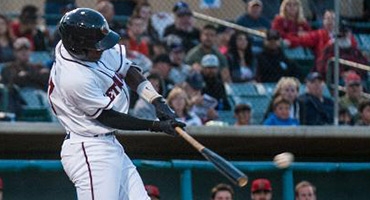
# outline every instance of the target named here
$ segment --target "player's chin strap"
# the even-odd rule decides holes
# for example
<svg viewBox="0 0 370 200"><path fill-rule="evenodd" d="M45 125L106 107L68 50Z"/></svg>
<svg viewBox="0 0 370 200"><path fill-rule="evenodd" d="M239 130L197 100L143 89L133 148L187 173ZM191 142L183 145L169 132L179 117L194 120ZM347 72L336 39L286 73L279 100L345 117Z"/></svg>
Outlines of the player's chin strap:
<svg viewBox="0 0 370 200"><path fill-rule="evenodd" d="M137 90L138 91L136 91L139 96L150 103L152 103L153 100L159 97L162 97L154 88L151 83L147 80L146 80L142 82L138 85Z"/></svg>

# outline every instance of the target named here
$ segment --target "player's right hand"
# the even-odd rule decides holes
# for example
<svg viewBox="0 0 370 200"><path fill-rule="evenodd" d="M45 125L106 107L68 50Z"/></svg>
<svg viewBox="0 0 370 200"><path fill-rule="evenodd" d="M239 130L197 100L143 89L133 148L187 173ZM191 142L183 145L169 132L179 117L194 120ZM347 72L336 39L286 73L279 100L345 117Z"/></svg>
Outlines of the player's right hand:
<svg viewBox="0 0 370 200"><path fill-rule="evenodd" d="M179 121L175 120L166 120L164 121L154 121L152 126L150 129L150 131L157 132L164 132L170 135L175 136L177 135L175 128L176 127L184 128L187 125Z"/></svg>

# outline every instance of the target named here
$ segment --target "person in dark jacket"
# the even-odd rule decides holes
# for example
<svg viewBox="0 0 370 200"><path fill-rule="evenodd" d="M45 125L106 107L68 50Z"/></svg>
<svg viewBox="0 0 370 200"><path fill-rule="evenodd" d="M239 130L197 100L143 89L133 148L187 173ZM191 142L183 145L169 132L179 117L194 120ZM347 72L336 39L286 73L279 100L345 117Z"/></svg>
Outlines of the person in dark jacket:
<svg viewBox="0 0 370 200"><path fill-rule="evenodd" d="M274 30L269 30L267 33L265 42L264 43L264 48L262 53L257 56L257 67L256 80L259 82L277 82L281 77L286 76L290 76L295 77L299 79L300 77L300 73L297 65L286 57L280 46L280 36L278 32Z"/></svg>
<svg viewBox="0 0 370 200"><path fill-rule="evenodd" d="M329 125L333 124L334 118L334 103L332 99L323 96L323 79L321 75L317 72L312 72L307 75L306 81L307 93L303 94L298 98L301 104L300 115L300 119L301 125Z"/></svg>

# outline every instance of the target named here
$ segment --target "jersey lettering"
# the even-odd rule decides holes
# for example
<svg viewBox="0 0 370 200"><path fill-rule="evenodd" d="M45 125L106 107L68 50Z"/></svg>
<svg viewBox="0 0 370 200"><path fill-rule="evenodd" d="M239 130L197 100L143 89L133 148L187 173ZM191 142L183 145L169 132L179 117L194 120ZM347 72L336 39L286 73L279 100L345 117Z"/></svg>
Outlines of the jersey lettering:
<svg viewBox="0 0 370 200"><path fill-rule="evenodd" d="M118 94L119 95L123 88L123 84L122 80L119 79L117 75L116 74L113 78L113 83L108 89L105 94L111 99L112 102Z"/></svg>

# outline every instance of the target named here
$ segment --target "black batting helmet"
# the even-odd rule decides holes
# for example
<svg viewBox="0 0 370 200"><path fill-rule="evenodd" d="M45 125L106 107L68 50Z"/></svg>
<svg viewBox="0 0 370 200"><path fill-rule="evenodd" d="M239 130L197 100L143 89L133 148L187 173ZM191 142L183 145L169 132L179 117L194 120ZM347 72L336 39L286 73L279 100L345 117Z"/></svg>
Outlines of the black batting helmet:
<svg viewBox="0 0 370 200"><path fill-rule="evenodd" d="M86 60L87 50L92 50L103 51L107 49L111 48L118 43L119 39L119 35L110 29L108 24L105 18L99 12L89 8L78 8L66 13L62 18L60 22L59 29L59 33L61 37L64 46L70 54L77 58L82 60Z"/></svg>

